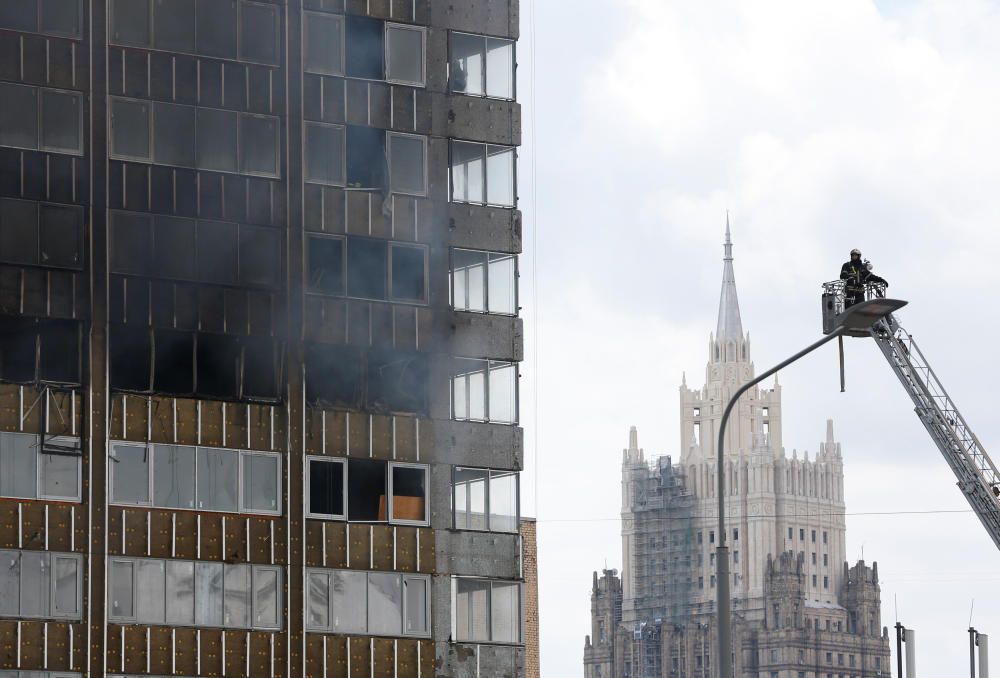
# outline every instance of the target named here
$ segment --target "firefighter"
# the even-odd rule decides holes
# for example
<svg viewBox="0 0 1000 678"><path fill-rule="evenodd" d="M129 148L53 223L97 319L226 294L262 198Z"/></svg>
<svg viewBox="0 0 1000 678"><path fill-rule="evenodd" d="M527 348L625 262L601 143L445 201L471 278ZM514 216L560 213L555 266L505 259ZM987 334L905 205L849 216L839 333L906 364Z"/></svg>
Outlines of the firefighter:
<svg viewBox="0 0 1000 678"><path fill-rule="evenodd" d="M845 281L845 308L864 301L866 284L871 283L879 283L888 287L887 281L880 277L873 274L871 270L871 263L862 261L861 251L855 248L850 253L851 259L842 266L840 279Z"/></svg>

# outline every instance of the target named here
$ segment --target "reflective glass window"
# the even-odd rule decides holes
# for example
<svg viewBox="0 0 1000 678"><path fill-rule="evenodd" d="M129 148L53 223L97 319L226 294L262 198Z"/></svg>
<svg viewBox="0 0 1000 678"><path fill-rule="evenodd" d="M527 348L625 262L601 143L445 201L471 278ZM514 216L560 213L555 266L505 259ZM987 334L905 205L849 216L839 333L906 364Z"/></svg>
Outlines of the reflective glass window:
<svg viewBox="0 0 1000 678"><path fill-rule="evenodd" d="M424 48L425 33L423 28L394 24L387 24L385 37L387 54L386 71L386 80L414 85L423 86L425 81L424 68L425 61Z"/></svg>
<svg viewBox="0 0 1000 678"><path fill-rule="evenodd" d="M194 612L195 592L194 563L189 561L178 561L170 560L165 562L166 600L166 624L193 625L195 616Z"/></svg>
<svg viewBox="0 0 1000 678"><path fill-rule="evenodd" d="M253 454L245 453L243 457L243 487L244 509L249 511L278 512L279 490L279 458L274 455Z"/></svg>
<svg viewBox="0 0 1000 678"><path fill-rule="evenodd" d="M272 117L256 116L241 113L240 120L240 127L241 171L253 174L276 176L278 171L277 148L277 119Z"/></svg>
<svg viewBox="0 0 1000 678"><path fill-rule="evenodd" d="M38 88L10 83L0 83L0 98L5 103L0 108L0 145L31 149L38 148Z"/></svg>
<svg viewBox="0 0 1000 678"><path fill-rule="evenodd" d="M82 94L42 89L41 94L42 125L41 148L45 150L60 151L72 153L82 153Z"/></svg>
<svg viewBox="0 0 1000 678"><path fill-rule="evenodd" d="M416 195L425 195L427 191L426 170L426 138L421 136L388 133L389 152L390 190L394 192Z"/></svg>
<svg viewBox="0 0 1000 678"><path fill-rule="evenodd" d="M198 448L198 505L199 509L233 512L238 511L238 475L239 453L231 450Z"/></svg>
<svg viewBox="0 0 1000 678"><path fill-rule="evenodd" d="M38 447L40 443L39 437L27 434L4 433L0 435L0 495L11 498L37 498L37 484L36 468Z"/></svg>
<svg viewBox="0 0 1000 678"><path fill-rule="evenodd" d="M305 49L305 71L325 75L342 75L344 71L344 16L308 11L303 13Z"/></svg>
<svg viewBox="0 0 1000 678"><path fill-rule="evenodd" d="M401 580L399 574L383 573L368 573L368 632L375 635L401 636L402 612L402 597Z"/></svg>
<svg viewBox="0 0 1000 678"><path fill-rule="evenodd" d="M118 443L114 445L112 459L112 500L116 502L136 504L148 504L150 500L149 491L149 466L148 451L145 445L134 445Z"/></svg>
<svg viewBox="0 0 1000 678"><path fill-rule="evenodd" d="M307 181L331 185L344 185L346 178L345 127L306 121L305 126L305 177Z"/></svg>
<svg viewBox="0 0 1000 678"><path fill-rule="evenodd" d="M239 50L239 57L243 59L275 65L279 63L278 9L276 5L252 2L243 2L241 6L241 16Z"/></svg>
<svg viewBox="0 0 1000 678"><path fill-rule="evenodd" d="M195 461L196 453L194 447L158 444L154 448L154 467L153 471L154 489L154 504L159 507L190 509L195 508Z"/></svg>
<svg viewBox="0 0 1000 678"><path fill-rule="evenodd" d="M111 40L116 44L139 46L147 46L151 45L150 12L150 5L148 0L111 0Z"/></svg>
<svg viewBox="0 0 1000 678"><path fill-rule="evenodd" d="M195 0L153 0L153 44L158 49L180 52L194 52L196 43L196 23Z"/></svg>
<svg viewBox="0 0 1000 678"><path fill-rule="evenodd" d="M111 154L118 157L147 160L151 159L150 137L150 103L120 99L111 99Z"/></svg>
<svg viewBox="0 0 1000 678"><path fill-rule="evenodd" d="M198 108L197 113L197 167L202 169L233 172L237 171L237 122L238 116L237 112L203 108Z"/></svg>

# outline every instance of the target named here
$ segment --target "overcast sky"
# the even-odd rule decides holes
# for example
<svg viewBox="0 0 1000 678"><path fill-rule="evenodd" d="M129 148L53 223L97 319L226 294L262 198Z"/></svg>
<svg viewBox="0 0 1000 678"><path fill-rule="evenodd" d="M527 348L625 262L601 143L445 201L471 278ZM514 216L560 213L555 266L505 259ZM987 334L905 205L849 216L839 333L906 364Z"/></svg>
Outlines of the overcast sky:
<svg viewBox="0 0 1000 678"><path fill-rule="evenodd" d="M592 570L620 566L620 463L629 425L636 425L647 456L678 453L678 387L686 370L690 386L701 386L718 304L725 212L731 210L741 309L759 372L820 336L819 283L836 276L851 247L860 247L890 282L890 293L912 303L899 317L915 337L986 447L1000 453L995 386L1000 378L997 307L1000 206L1000 4L978 0L729 2L668 0L522 0L519 82L525 132L519 172L525 235L521 291L527 339L521 398L527 461L522 497L526 513L538 515L543 676L558 678L581 676ZM917 631L920 675L965 675L971 600L973 625L1000 638L1000 555L961 496L949 469L917 420L907 397L874 344L849 340L846 394L839 394L835 348L831 346L782 373L786 451L816 451L831 417L845 456L849 560L879 561L885 627L897 619ZM944 511L925 515L870 515L870 513ZM533 15L537 56L530 49Z"/></svg>

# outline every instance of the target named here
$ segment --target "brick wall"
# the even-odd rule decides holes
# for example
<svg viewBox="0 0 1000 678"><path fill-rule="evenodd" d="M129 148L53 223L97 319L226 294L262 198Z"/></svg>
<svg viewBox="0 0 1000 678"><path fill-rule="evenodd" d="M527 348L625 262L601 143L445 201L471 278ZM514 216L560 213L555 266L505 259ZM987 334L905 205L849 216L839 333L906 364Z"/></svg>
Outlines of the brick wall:
<svg viewBox="0 0 1000 678"><path fill-rule="evenodd" d="M523 571L525 582L524 620L525 624L525 678L540 678L538 585L536 523L534 519L522 518L520 528L523 541Z"/></svg>

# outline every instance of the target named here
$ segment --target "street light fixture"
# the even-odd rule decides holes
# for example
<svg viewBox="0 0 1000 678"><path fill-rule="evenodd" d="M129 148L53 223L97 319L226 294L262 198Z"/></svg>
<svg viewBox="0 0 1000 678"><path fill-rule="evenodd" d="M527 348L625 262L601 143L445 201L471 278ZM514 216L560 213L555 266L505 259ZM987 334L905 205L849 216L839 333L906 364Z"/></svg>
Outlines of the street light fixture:
<svg viewBox="0 0 1000 678"><path fill-rule="evenodd" d="M718 525L719 540L716 552L717 574L717 611L719 658L717 664L719 668L719 678L733 678L731 632L729 550L726 545L725 502L724 447L726 425L732 410L741 396L755 385L832 340L846 334L850 336L868 336L871 328L893 312L906 305L906 301L882 298L875 298L855 304L836 316L834 329L821 339L743 385L732 396L723 412L719 428L717 469Z"/></svg>

